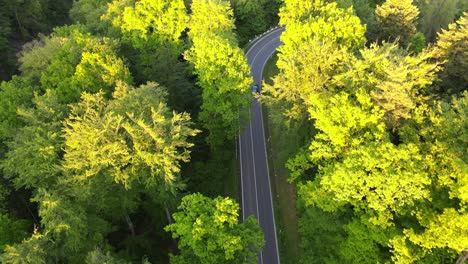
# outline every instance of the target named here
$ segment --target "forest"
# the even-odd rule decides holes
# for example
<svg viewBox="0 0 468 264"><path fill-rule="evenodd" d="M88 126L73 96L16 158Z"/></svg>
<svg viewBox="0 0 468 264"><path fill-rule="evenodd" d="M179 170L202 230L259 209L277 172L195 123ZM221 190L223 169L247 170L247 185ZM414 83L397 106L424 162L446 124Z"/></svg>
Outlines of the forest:
<svg viewBox="0 0 468 264"><path fill-rule="evenodd" d="M286 27L272 64L275 74L266 77L259 98L269 116L269 126L281 132L284 161L275 160L277 149L269 149L289 187L274 182L276 189L292 188L295 197L291 200L299 238L297 244L280 243L281 263L453 263L468 258L468 14L468 2L460 0L74 0L0 0L0 244L0 263L100 263L257 263L257 254L266 242L255 217L241 218L238 161L236 157L236 139L240 128L249 122L248 110L254 96L250 88L253 82L244 52L251 39L277 25ZM286 253L295 247L298 253L291 257ZM282 219L283 210L276 210L277 218Z"/></svg>

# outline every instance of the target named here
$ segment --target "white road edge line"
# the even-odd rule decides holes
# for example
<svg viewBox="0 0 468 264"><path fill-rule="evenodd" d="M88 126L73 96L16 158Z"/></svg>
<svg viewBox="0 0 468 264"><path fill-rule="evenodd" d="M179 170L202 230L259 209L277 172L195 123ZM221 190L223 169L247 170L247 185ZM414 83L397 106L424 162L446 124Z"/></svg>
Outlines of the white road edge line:
<svg viewBox="0 0 468 264"><path fill-rule="evenodd" d="M250 132L251 142L252 140L251 148L253 164L254 179L255 193L256 203L256 207L258 222L260 225L260 216L258 206L258 200L257 185L256 180L255 159L253 143L253 131L251 123L250 126ZM264 250L260 251L260 263L264 264L263 263L263 251ZM251 116L252 118L251 120L253 120L252 111L249 109L249 116Z"/></svg>
<svg viewBox="0 0 468 264"><path fill-rule="evenodd" d="M241 183L242 189L241 193L242 197L242 208L243 218L245 221L245 207L243 185L242 157L242 146L241 142L242 132L239 128L239 150L240 156L241 178ZM276 226L274 213L273 206L271 191L271 185L269 175L268 158L267 160L267 169L269 186L270 198L273 214L273 219L275 235L275 242L277 254L278 262L279 263L278 243L277 240ZM259 42L261 42L261 38L253 44L245 54L245 55L248 60L248 55ZM257 208L257 215L258 213L258 202L255 169L254 167L254 180L256 196ZM279 27L267 33L263 38L280 30L284 29L283 27ZM252 125L250 128L251 132L252 146L252 152L253 150L253 144ZM261 263L263 264L263 249L260 253ZM262 126L263 130L264 135L263 118L263 113L261 113ZM263 80L263 71L266 61L265 61L261 70L262 76ZM264 141L264 149L266 154L266 148L265 137L263 137ZM258 55L258 54L253 58L253 62ZM258 222L260 223L260 218L258 218ZM270 41L266 44L268 44L272 41ZM271 57L273 53L269 56ZM264 49L262 48L260 51ZM250 108L249 113L250 115ZM255 161L254 166L255 168Z"/></svg>
<svg viewBox="0 0 468 264"><path fill-rule="evenodd" d="M262 108L261 111L261 124L264 136L263 135L265 156L267 159L267 163L266 161L268 176L268 183L270 187L269 189L270 195L271 208L273 217L274 230L275 234L275 243L277 250L276 249L277 255L278 263L280 263L279 250L277 238L277 234L275 217L273 203L271 188L272 188L270 181L269 167L268 162L268 157L266 149L265 132L264 126L263 113ZM262 72L262 81L263 79L263 70L266 64L266 62L270 60L272 55L276 52L276 48L275 51L270 54L267 60L263 63L261 74Z"/></svg>

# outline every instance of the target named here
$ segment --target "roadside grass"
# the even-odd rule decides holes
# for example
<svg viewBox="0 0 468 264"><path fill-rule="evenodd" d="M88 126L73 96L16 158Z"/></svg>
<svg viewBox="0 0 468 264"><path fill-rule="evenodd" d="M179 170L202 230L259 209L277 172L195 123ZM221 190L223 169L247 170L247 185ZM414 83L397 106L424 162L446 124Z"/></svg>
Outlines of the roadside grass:
<svg viewBox="0 0 468 264"><path fill-rule="evenodd" d="M273 184L273 191L275 211L275 215L281 263L299 263L300 255L300 240L298 222L298 215L296 207L296 186L287 182L289 174L285 164L289 157L293 156L301 146L302 141L299 135L289 128L286 124L286 120L282 114L281 105L272 104L267 106L263 106L265 134L267 147L270 174ZM264 83L272 84L271 77L275 76L278 72L276 65L277 57L276 52L265 66L263 76Z"/></svg>

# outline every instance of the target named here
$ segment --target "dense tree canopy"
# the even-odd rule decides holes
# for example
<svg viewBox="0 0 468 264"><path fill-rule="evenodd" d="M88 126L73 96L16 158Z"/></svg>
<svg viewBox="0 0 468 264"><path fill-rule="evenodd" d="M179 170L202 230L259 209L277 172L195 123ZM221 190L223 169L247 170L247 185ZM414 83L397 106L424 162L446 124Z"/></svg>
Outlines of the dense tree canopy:
<svg viewBox="0 0 468 264"><path fill-rule="evenodd" d="M72 2L71 0L37 0L29 1L7 0L1 0L0 5L2 9L0 12L0 80L8 80L15 71L15 54L24 43L34 37L39 33L49 33L55 25L59 25L67 22L67 14Z"/></svg>
<svg viewBox="0 0 468 264"><path fill-rule="evenodd" d="M107 101L102 93L92 94L84 93L80 102L71 106L68 116L66 106L57 105L58 99L52 91L34 99L35 108L24 111L23 116L27 125L21 129L9 146L11 149L3 166L7 175L11 175L16 186L34 189L34 199L39 205L39 214L44 235L55 241L48 255L74 262L80 259L80 256L103 242L103 238L119 220L115 216L126 216L136 209L137 202L140 194L171 193L183 186L178 178L181 162L188 162L192 144L187 142L187 138L195 135L198 131L191 128L190 117L186 114L171 113L165 103L166 92L155 84L151 83L136 89L120 81L113 95L113 100ZM64 252L74 253L70 256Z"/></svg>
<svg viewBox="0 0 468 264"><path fill-rule="evenodd" d="M345 10L338 8L336 3L329 3L322 1L285 1L285 5L281 8L280 17L280 23L286 25L287 29L281 36L281 40L286 44L278 49L280 53L277 65L281 73L275 77L275 88L264 88L276 98L281 98L292 103L292 108L288 111L288 115L293 118L304 118L305 110L309 96L316 92L331 89L328 85L332 75L343 71L343 67L349 59L348 50L355 50L363 45L365 28L360 23L359 19L352 15L352 9Z"/></svg>
<svg viewBox="0 0 468 264"><path fill-rule="evenodd" d="M466 121L464 117L466 110L466 92L452 91L458 96L446 101L437 101L438 72L451 72L449 63L461 63L443 51L460 52L458 45L463 37L463 19L440 36L440 45L417 54L411 54L394 44L374 44L369 47L362 47L363 30L359 30L359 21L353 23L353 15L348 12L346 35L339 30L326 31L326 27L304 26L305 21L320 21L328 16L322 10L334 10L334 14L346 14L344 10L332 4L306 1L287 1L279 16L286 25L286 31L281 37L285 45L279 49L278 60L279 75L273 79L274 84L268 87L268 100L274 102L281 100L290 102L284 113L288 117L294 112L312 121L316 131L295 157L290 159L286 165L291 171L291 180L297 182L301 213L300 226L304 250L303 263L341 262L352 263L370 263L392 261L400 263L427 262L444 262L455 259L465 248L468 231L466 210L465 193L467 176L466 149ZM377 8L377 18L383 28L381 33L394 40L399 36L404 43L415 31L416 8L408 0L405 6L399 1L387 1ZM447 61L433 59L447 56ZM333 28L333 23L327 23L328 27Z"/></svg>
<svg viewBox="0 0 468 264"><path fill-rule="evenodd" d="M297 187L300 238L302 249L298 258L303 263L450 263L467 250L468 240L467 69L467 2L459 0L336 0L75 0L0 0L0 248L0 263L255 263L264 241L257 219L250 217L240 223L234 138L247 120L252 95L250 88L253 83L242 46L256 35L279 23L285 26L277 56L279 72L270 85L263 84L261 99L275 107L277 121L295 135L294 150L280 151L289 173L289 181ZM280 246L285 244L284 233L279 232Z"/></svg>

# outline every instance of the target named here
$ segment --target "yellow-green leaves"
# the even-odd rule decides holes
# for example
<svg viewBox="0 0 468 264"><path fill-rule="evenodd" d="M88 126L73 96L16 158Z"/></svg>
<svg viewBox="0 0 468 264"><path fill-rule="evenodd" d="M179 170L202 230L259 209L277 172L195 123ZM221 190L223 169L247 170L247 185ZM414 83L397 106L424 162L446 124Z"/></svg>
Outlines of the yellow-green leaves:
<svg viewBox="0 0 468 264"><path fill-rule="evenodd" d="M190 16L189 30L190 28L189 36L192 38L206 34L218 34L222 35L226 32L226 37L232 34L235 27L234 24L233 11L231 8L229 1L219 0L194 0L191 5L192 13Z"/></svg>
<svg viewBox="0 0 468 264"><path fill-rule="evenodd" d="M19 118L26 125L18 130L10 142L8 142L9 151L2 162L2 166L5 176L12 179L17 188L38 188L50 186L56 182L61 170L59 166L62 152L63 142L60 131L61 127L61 120L66 117L67 111L66 106L59 103L56 94L52 91L48 90L44 95L34 97L33 102L34 108L18 109Z"/></svg>
<svg viewBox="0 0 468 264"><path fill-rule="evenodd" d="M448 30L443 30L439 35L434 51L434 57L440 62L444 64L443 69L440 74L442 90L443 91L450 94L454 94L467 89L468 80L467 74L468 68L468 14L466 11L456 23L450 24Z"/></svg>
<svg viewBox="0 0 468 264"><path fill-rule="evenodd" d="M416 28L415 24L419 13L418 7L414 6L412 0L387 0L381 5L377 6L376 13L377 20L380 24L381 36L384 40L391 40L393 41L398 39L402 43L406 43L411 36L416 33Z"/></svg>
<svg viewBox="0 0 468 264"><path fill-rule="evenodd" d="M345 66L347 70L333 77L334 84L343 87L347 90L353 91L357 87L364 88L370 96L372 103L385 111L385 121L387 126L391 128L397 127L406 119L414 118L416 114L416 108L427 102L427 95L428 88L436 78L436 74L439 68L436 64L432 64L428 62L428 56L425 52L415 56L407 55L394 44L384 44L380 46L372 44L370 48L365 48L359 51L363 60L355 59Z"/></svg>
<svg viewBox="0 0 468 264"><path fill-rule="evenodd" d="M117 183L121 183L128 188L133 181L140 181L153 188L160 182L171 188L177 188L177 178L180 171L180 163L189 161L190 148L193 144L187 142L187 138L196 135L198 131L190 128L190 117L186 114L170 113L164 101L164 93L159 92L156 84L151 83L138 89L126 88L118 88L118 97L109 103L104 100L102 93L94 94L84 94L80 103L73 105L70 116L64 123L65 145L64 168L71 173L75 174L78 180L85 180L89 177L98 176L102 172L112 176ZM145 95L149 97L139 101Z"/></svg>
<svg viewBox="0 0 468 264"><path fill-rule="evenodd" d="M134 41L138 42L138 39L146 41L150 38L154 38L159 42L165 42L178 43L181 34L187 26L188 18L183 0L144 0L136 1L128 0L124 1L120 0L116 0L109 3L108 12L103 17L104 20L111 20L113 25L119 28L126 35L131 38L135 38Z"/></svg>
<svg viewBox="0 0 468 264"><path fill-rule="evenodd" d="M0 257L0 261L3 263L13 264L22 263L28 263L47 264L47 251L46 247L48 240L47 236L39 233L35 230L30 239L25 240L20 244L9 246L6 247L4 253Z"/></svg>
<svg viewBox="0 0 468 264"><path fill-rule="evenodd" d="M237 45L236 38L232 31L234 24L232 17L232 12L227 1L193 0L189 35L194 45L185 54L187 60L193 64L198 78L198 83L202 90L202 102L200 117L204 125L210 132L209 141L212 146L221 146L225 140L233 138L238 132L239 128L246 119L248 107L250 105L251 97L250 87L252 83L249 66L243 52Z"/></svg>
<svg viewBox="0 0 468 264"><path fill-rule="evenodd" d="M365 27L361 25L359 18L353 15L352 9L342 9L337 7L336 3L327 3L323 1L286 1L280 13L281 23L286 24L286 30L281 36L284 45L279 48L278 63L280 74L274 78L274 87L265 86L265 91L270 93L273 98L285 100L294 104L286 114L290 118L297 119L306 118L309 97L316 93L326 92L331 89L330 84L331 76L343 72L343 66L350 62L350 52L363 46Z"/></svg>
<svg viewBox="0 0 468 264"><path fill-rule="evenodd" d="M285 5L281 10L282 23L286 24L286 29L281 38L285 45L279 48L278 63L279 73L274 79L274 84L266 87L273 100L285 102L290 108L284 113L305 123L311 120L316 129L306 145L285 165L291 170L290 179L298 182L298 194L303 215L301 220L304 245L314 246L303 260L308 263L334 261L346 263L372 263L388 261L391 253L394 261L408 263L418 261L429 263L451 259L462 251L468 227L460 222L466 222L468 181L466 126L466 94L452 99L452 103L434 101L433 94L439 65L445 63L447 73L452 74L450 78L442 72L441 77L456 81L459 85L444 83L442 88L450 88L449 93L463 90L466 84L462 82L464 65L463 56L466 27L466 15L441 35L438 46L415 55L392 44L382 43L363 48L362 27L348 10L344 10L324 1L285 0ZM410 0L388 0L376 10L384 39L400 40L404 45L415 32L415 20L419 12ZM323 246L314 239L317 235L335 246ZM340 226L335 228L333 221L338 222Z"/></svg>
<svg viewBox="0 0 468 264"><path fill-rule="evenodd" d="M44 89L52 89L57 91L57 94L61 102L68 103L75 102L80 98L81 92L90 92L94 93L103 90L109 98L113 88L119 80L129 83L133 81L128 69L121 58L118 57L116 53L118 42L107 38L103 38L93 37L86 33L76 26L72 26L59 29L54 33L58 36L65 35L61 49L52 58L46 69L41 73L40 82Z"/></svg>
<svg viewBox="0 0 468 264"><path fill-rule="evenodd" d="M218 197L214 199L209 198L197 193L185 196L178 208L180 211L173 214L174 223L166 226L165 230L172 232L172 236L179 239L179 247L181 251L181 255L171 257L171 263L189 263L203 263L207 264L212 263L256 263L257 259L256 254L264 244L264 240L259 226L257 222L254 218L250 217L243 223L238 223L238 217L239 206L233 199Z"/></svg>

